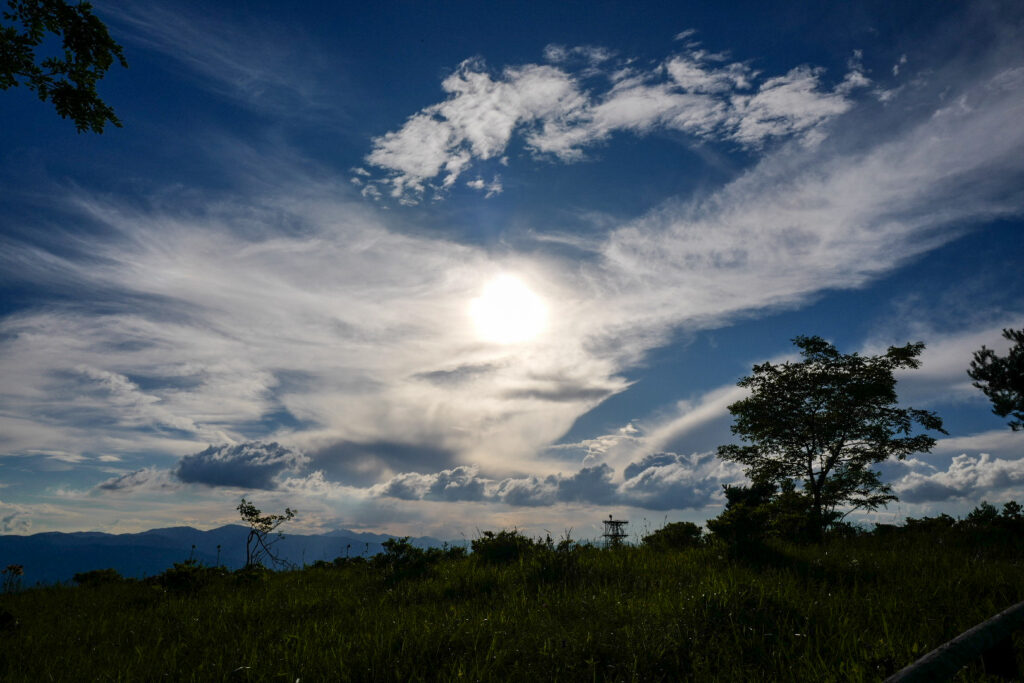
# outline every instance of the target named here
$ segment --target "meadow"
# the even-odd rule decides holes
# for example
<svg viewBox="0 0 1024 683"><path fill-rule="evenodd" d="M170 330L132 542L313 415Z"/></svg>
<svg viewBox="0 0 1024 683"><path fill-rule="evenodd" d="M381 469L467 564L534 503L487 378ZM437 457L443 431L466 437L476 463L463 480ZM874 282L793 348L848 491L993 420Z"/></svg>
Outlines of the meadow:
<svg viewBox="0 0 1024 683"><path fill-rule="evenodd" d="M102 681L415 681L438 680L497 681L872 681L884 678L933 648L1024 597L1024 547L1015 534L947 529L894 529L806 545L774 541L744 550L713 543L685 549L656 550L645 546L605 549L563 541L531 541L505 531L468 556L462 548L421 550L396 540L386 552L371 560L341 558L292 571L226 570L185 561L157 577L133 582L102 571L81 578L82 585L27 588L0 595L0 679L7 681L89 680ZM956 680L984 680L980 664L964 669Z"/></svg>

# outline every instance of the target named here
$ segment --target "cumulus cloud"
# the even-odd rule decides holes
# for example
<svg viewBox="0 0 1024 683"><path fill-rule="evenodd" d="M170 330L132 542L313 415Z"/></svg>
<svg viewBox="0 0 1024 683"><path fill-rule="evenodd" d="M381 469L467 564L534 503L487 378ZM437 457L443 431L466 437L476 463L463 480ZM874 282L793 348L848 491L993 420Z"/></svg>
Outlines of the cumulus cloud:
<svg viewBox="0 0 1024 683"><path fill-rule="evenodd" d="M515 128L527 122L567 116L583 105L583 98L569 75L553 67L536 65L506 68L497 79L493 78L480 60L472 59L464 62L442 82L442 89L449 94L449 99L411 116L400 130L389 132L373 141L374 149L367 157L367 163L391 171L392 196L412 202L421 195L428 180L443 173L441 188L449 188L474 158L485 160L502 155Z"/></svg>
<svg viewBox="0 0 1024 683"><path fill-rule="evenodd" d="M127 493L179 491L188 485L202 485L210 487L231 487L252 489L277 490L286 476L304 470L311 460L302 453L274 443L249 442L238 444L211 445L205 450L181 457L176 466L169 469L150 466L109 478L92 489L94 493L123 492Z"/></svg>
<svg viewBox="0 0 1024 683"><path fill-rule="evenodd" d="M718 502L722 499L722 485L735 484L745 481L742 468L736 464L721 460L714 453L692 454L656 453L628 465L624 471L625 480L619 487L620 499L629 501L633 506L657 510L699 508Z"/></svg>
<svg viewBox="0 0 1024 683"><path fill-rule="evenodd" d="M558 503L578 503L594 505L623 505L654 510L700 508L719 501L722 485L743 481L742 469L734 464L721 461L712 453L684 455L672 453L658 453L629 464L623 472L624 477L616 482L615 471L605 463L582 467L571 475L512 477L499 480L481 477L477 467L460 467L431 474L404 473L373 489L373 494L407 500L476 501L527 507L546 506Z"/></svg>
<svg viewBox="0 0 1024 683"><path fill-rule="evenodd" d="M1003 459L983 453L976 456L962 454L955 456L947 469L938 471L931 467L922 467L923 471L911 471L895 482L893 487L902 500L913 503L958 499L979 500L987 496L1000 496L1012 491L1020 492L1024 486L1024 459Z"/></svg>
<svg viewBox="0 0 1024 683"><path fill-rule="evenodd" d="M484 495L484 481L477 477L478 468L473 466L460 466L450 470L446 470L433 474L404 473L396 476L380 489L381 495L410 500L423 499L449 501L480 500Z"/></svg>
<svg viewBox="0 0 1024 683"><path fill-rule="evenodd" d="M833 90L823 89L824 69L800 66L755 85L760 75L743 62L727 62L726 56L692 48L647 70L629 66L608 66L614 55L603 48L549 45L543 55L553 66L531 64L509 67L494 75L479 58L464 61L441 85L448 98L411 116L401 128L374 139L367 162L388 174L376 184L390 186L390 195L404 203L417 203L428 189L447 190L472 163L502 156L517 132L529 150L567 162L584 159L584 150L621 131L642 135L658 130L678 130L699 139L727 140L755 149L770 140L797 137L813 143L824 137L820 126L852 107L851 92L870 83L855 60L849 72ZM586 88L582 82L601 75L605 89ZM488 197L502 190L497 178L488 187ZM485 182L479 176L466 184L481 191ZM585 68L573 71L573 61L583 62Z"/></svg>
<svg viewBox="0 0 1024 683"><path fill-rule="evenodd" d="M309 463L309 458L303 454L275 443L243 443L245 444L212 446L200 452L182 458L174 472L178 479L187 483L198 483L213 486L229 486L245 488L272 489L277 487L277 479L282 473L300 470Z"/></svg>

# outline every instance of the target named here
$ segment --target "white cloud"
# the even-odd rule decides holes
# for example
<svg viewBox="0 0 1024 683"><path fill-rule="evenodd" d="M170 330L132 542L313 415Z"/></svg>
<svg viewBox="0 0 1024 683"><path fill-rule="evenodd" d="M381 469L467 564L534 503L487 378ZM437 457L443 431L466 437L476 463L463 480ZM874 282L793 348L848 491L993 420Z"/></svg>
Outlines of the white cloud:
<svg viewBox="0 0 1024 683"><path fill-rule="evenodd" d="M679 328L705 329L778 307L796 305L828 289L857 287L956 236L965 222L1021 214L1024 169L1021 85L1010 69L951 92L955 104L879 139L875 130L847 119L834 147L785 146L722 188L690 201L671 201L623 225L577 242L589 258L577 263L545 250L491 252L430 234L410 234L345 189L295 172L292 183L269 192L265 186L230 201L212 193L176 194L173 202L138 207L79 196L66 208L73 221L102 227L94 239L62 242L59 249L3 238L0 263L10 279L76 295L58 306L25 309L0 320L0 445L7 457L59 452L85 466L106 455L136 466L134 458L194 455L208 444L271 439L308 455L321 478L299 473L276 480L297 490L351 490L322 452L342 459L366 452L337 445L381 446L365 476L378 485L402 479L411 491L433 491L442 470L466 496L480 479L496 510L517 500L582 505L581 500L620 500L626 467L657 451L706 452L675 445L726 416L732 386L676 407L672 415L582 448L580 468L537 456L601 400L629 386L622 374ZM443 173L449 155L497 158L528 115L537 138L557 131L557 110L582 122L574 131L648 130L637 100L649 97L662 125L710 93L680 93L666 81L623 76L600 102L587 100L571 77L553 67L525 67L493 77L470 63L451 76L449 101L430 110L431 119L456 130L435 175ZM551 308L549 329L535 340L512 349L477 339L467 307L489 280L506 271L518 274ZM687 472L705 473L706 461L664 463L631 488L638 497L692 484ZM779 111L809 92L811 72L776 81ZM404 171L404 148L394 147L395 172L406 190L432 181L413 159ZM707 58L708 74L730 66ZM770 79L749 90L756 99ZM420 456L416 469L402 464Z"/></svg>
<svg viewBox="0 0 1024 683"><path fill-rule="evenodd" d="M582 267L545 254L490 256L481 249L434 237L402 235L338 188L309 182L240 201L142 210L78 199L80 217L104 226L110 236L57 255L34 246L7 242L3 265L15 278L75 289L78 306L24 311L4 318L0 362L5 450L13 454L34 449L122 456L145 443L175 455L192 454L207 444L267 439L311 453L341 442L399 441L453 454L446 467L476 463L490 476L557 473L557 468L534 455L561 436L579 415L628 384L618 375L666 340L673 327L708 328L756 311L797 303L827 288L856 287L958 234L947 227L971 219L1019 214L1024 132L1012 123L1022 116L1021 92L1003 79L964 92L970 106L928 118L901 136L840 158L811 150L782 150L712 195L685 203L671 202L589 243L595 256ZM514 350L476 339L467 305L500 272L517 272L550 307L549 328L540 337ZM427 379L460 368L487 368L455 383ZM93 310L90 300L113 293L130 308ZM303 233L279 236L271 222L282 219L309 228ZM179 433L141 432L144 415L151 426L196 425ZM721 417L729 397L723 394L707 415ZM613 462L619 467L645 454L632 452ZM286 424L264 427L275 413L287 416ZM103 392L81 393L83 376ZM111 443L110 415L122 430ZM667 440L646 452L676 448ZM388 464L381 478L402 472Z"/></svg>
<svg viewBox="0 0 1024 683"><path fill-rule="evenodd" d="M907 61L907 54L902 54L901 56L893 66L892 71L893 76L898 76L900 72L901 68Z"/></svg>
<svg viewBox="0 0 1024 683"><path fill-rule="evenodd" d="M658 510L700 508L723 501L723 486L746 482L742 467L719 459L715 453L692 454L656 453L626 467L624 472L625 480L619 487L619 498L636 507Z"/></svg>
<svg viewBox="0 0 1024 683"><path fill-rule="evenodd" d="M0 532L7 534L23 534L28 533L32 526L32 520L29 507L0 501Z"/></svg>
<svg viewBox="0 0 1024 683"><path fill-rule="evenodd" d="M598 65L611 59L615 56L615 52L606 48L595 46L583 46L567 47L555 44L549 44L543 51L544 58L549 62L558 63L563 63L574 59L581 60L593 66Z"/></svg>
<svg viewBox="0 0 1024 683"><path fill-rule="evenodd" d="M977 109L946 108L943 116L932 116L901 136L870 146L858 153L839 156L790 149L767 158L753 169L712 196L684 203L674 201L611 233L601 250L603 274L624 305L619 311L613 303L605 309L632 320L676 317L682 308L691 322L787 305L824 288L856 287L957 235L957 228L968 220L1021 214L1024 198L1019 181L1024 174L1024 130L1012 123L1024 115L1024 91L1018 88L993 89L984 78L965 94ZM992 137L991 130L1002 130L1006 134Z"/></svg>
<svg viewBox="0 0 1024 683"><path fill-rule="evenodd" d="M984 452L1000 457L1013 458L1020 453L1022 444L1019 432L1012 432L1007 426L1003 428L963 436L942 438L938 440L932 451L937 456L950 456L957 453L971 452L975 453Z"/></svg>
<svg viewBox="0 0 1024 683"><path fill-rule="evenodd" d="M823 70L804 67L797 67L785 75L769 79L762 84L755 95L734 95L733 102L737 124L731 138L745 145L755 147L767 140L803 134L806 140L817 141L821 137L818 127L826 121L847 111L851 105L842 92L824 93L820 91L820 80ZM851 83L867 82L862 76L854 81L844 79L841 87L846 91ZM818 133L811 137L807 133Z"/></svg>
<svg viewBox="0 0 1024 683"><path fill-rule="evenodd" d="M813 143L822 139L821 125L851 108L850 92L869 83L857 61L832 92L821 89L823 70L800 66L783 75L765 80L755 92L748 93L758 75L742 62L725 63L725 56L693 49L645 71L631 67L597 70L614 57L609 51L591 47L567 48L550 44L544 56L559 67L529 64L505 69L494 77L481 60L466 60L441 84L448 98L409 117L401 128L374 139L367 162L388 173L380 182L391 186L390 195L409 204L420 200L428 187L446 191L474 160L483 161L502 156L517 131L530 150L569 162L584 158L584 150L621 131L642 135L658 130L678 130L698 138L730 140L755 149L770 140L797 137ZM584 91L580 80L600 75L612 86L605 92ZM568 70L573 57L583 58L588 68L577 73Z"/></svg>
<svg viewBox="0 0 1024 683"><path fill-rule="evenodd" d="M912 471L894 483L894 488L902 500L912 503L948 500L958 498L976 501L986 497L1020 497L1024 487L1024 459L1013 459L993 458L989 453L982 453L977 456L962 454L953 457L948 469L941 471Z"/></svg>
<svg viewBox="0 0 1024 683"><path fill-rule="evenodd" d="M307 116L311 113L335 108L330 92L319 85L323 81L316 77L329 74L334 87L343 76L318 53L303 47L311 43L302 31L279 20L270 25L253 22L241 23L237 14L229 22L207 8L200 15L181 6L172 6L157 2L117 3L102 2L100 8L105 19L109 17L115 28L126 27L121 33L131 42L161 53L197 76L202 87L261 110L271 110L275 115Z"/></svg>
<svg viewBox="0 0 1024 683"><path fill-rule="evenodd" d="M403 473L372 489L373 495L409 500L470 501L528 507L578 503L598 505L618 505L652 510L697 509L719 501L723 484L732 484L745 480L740 467L720 460L712 453L685 455L658 453L629 464L616 484L616 471L604 464L583 467L571 475L556 474L545 476L512 477L500 480L481 477L477 467L460 467L431 474Z"/></svg>
<svg viewBox="0 0 1024 683"><path fill-rule="evenodd" d="M121 492L129 492L134 493L145 492L176 491L182 488L183 483L169 470L151 466L109 478L97 485L95 489L96 493Z"/></svg>
<svg viewBox="0 0 1024 683"><path fill-rule="evenodd" d="M887 331L883 338L872 339L867 345L867 353L882 353L888 345L920 340L927 344L920 358L921 368L899 371L896 376L899 381L898 391L902 401L922 408L937 403L957 403L972 402L982 406L988 403L988 398L974 386L967 373L974 352L985 346L1004 355L1011 344L1002 336L1002 329L1024 327L1024 313L999 312L996 321L990 313L986 319L968 320L969 328L953 332L943 332L928 324L907 325L903 320L892 330ZM993 415L993 426L998 425L1001 420ZM919 308L922 302L913 301L910 305ZM970 449L974 447L965 445L950 448ZM944 439L942 443L950 443L954 439ZM978 449L987 450L983 445Z"/></svg>
<svg viewBox="0 0 1024 683"><path fill-rule="evenodd" d="M442 89L449 94L449 99L411 116L399 131L390 132L374 140L374 149L367 157L367 162L391 172L389 180L393 197L417 198L424 192L427 181L439 175L444 174L440 187L449 188L473 158L485 160L502 154L517 126L539 119L559 118L570 115L584 103L571 76L553 67L534 65L506 68L496 81L479 60L467 60L442 82Z"/></svg>
<svg viewBox="0 0 1024 683"><path fill-rule="evenodd" d="M158 404L162 401L159 397L149 395L141 391L138 386L127 377L117 373L99 369L82 364L74 368L77 372L97 382L108 392L110 406L122 413L124 421L134 425L155 424L190 432L196 432L198 428L192 420L186 417L176 415Z"/></svg>

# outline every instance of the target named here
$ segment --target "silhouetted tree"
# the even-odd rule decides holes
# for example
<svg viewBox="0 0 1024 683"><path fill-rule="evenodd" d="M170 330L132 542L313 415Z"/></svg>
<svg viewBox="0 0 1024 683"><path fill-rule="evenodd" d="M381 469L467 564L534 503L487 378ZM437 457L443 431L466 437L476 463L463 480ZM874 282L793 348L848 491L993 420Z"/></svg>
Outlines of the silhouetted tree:
<svg viewBox="0 0 1024 683"><path fill-rule="evenodd" d="M970 512L964 521L966 527L982 528L991 527L999 517L999 513L996 507L990 503L983 500L980 505Z"/></svg>
<svg viewBox="0 0 1024 683"><path fill-rule="evenodd" d="M295 517L297 512L287 507L282 515L272 514L265 515L252 503L243 498L237 508L243 521L250 527L246 543L246 566L262 565L264 557L276 565L285 564L273 550L273 545L285 536L277 529L284 523Z"/></svg>
<svg viewBox="0 0 1024 683"><path fill-rule="evenodd" d="M123 67L128 67L121 46L111 38L106 27L92 12L91 5L85 2L72 4L63 0L7 0L8 8L2 14L4 23L0 25L0 90L22 85L35 91L41 101L51 100L60 117L73 119L79 133L88 130L102 134L106 122L121 126L112 108L101 100L96 91L96 85L116 59ZM45 57L35 53L51 33L62 40L62 55Z"/></svg>
<svg viewBox="0 0 1024 683"><path fill-rule="evenodd" d="M925 434L912 434L915 423L928 430L943 432L941 419L934 412L897 407L894 372L898 368L919 368L918 356L925 347L922 343L890 348L883 356L864 356L839 353L833 345L818 337L797 336L793 341L803 355L803 361L755 365L751 376L742 378L737 385L751 389L750 396L728 406L735 419L732 432L751 445L728 445L719 447L718 456L745 465L747 474L755 483L779 485L785 490L797 481L803 488L791 494L805 497L812 531L819 536L828 525L839 520L855 508L874 509L897 498L870 467L891 457L902 459L915 452L928 452L936 440ZM837 514L838 507L850 507L845 514Z"/></svg>
<svg viewBox="0 0 1024 683"><path fill-rule="evenodd" d="M993 405L993 413L1001 417L1013 416L1009 425L1014 432L1024 428L1024 330L1003 329L1003 337L1014 343L1005 357L997 356L994 351L984 346L973 354L968 375L974 380L973 385L983 391Z"/></svg>

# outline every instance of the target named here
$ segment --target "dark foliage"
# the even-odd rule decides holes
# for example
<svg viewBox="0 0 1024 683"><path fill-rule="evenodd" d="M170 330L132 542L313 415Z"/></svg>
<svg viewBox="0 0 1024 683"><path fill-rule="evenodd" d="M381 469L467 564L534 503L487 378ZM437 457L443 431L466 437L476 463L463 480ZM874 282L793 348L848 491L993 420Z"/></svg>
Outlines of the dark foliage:
<svg viewBox="0 0 1024 683"><path fill-rule="evenodd" d="M1014 343L1006 356L997 356L994 351L983 346L980 350L974 353L968 374L974 381L974 386L982 390L992 403L994 413L1001 417L1013 417L1008 424L1015 432L1024 428L1024 330L1003 329L1003 337Z"/></svg>
<svg viewBox="0 0 1024 683"><path fill-rule="evenodd" d="M760 553L736 556L716 542L665 554L627 546L613 552L570 540L527 539L514 530L482 535L478 548L513 546L520 554L494 562L467 556L463 548L417 548L406 539L394 539L375 558L319 562L300 571L272 571L256 564L233 574L189 560L146 582L121 581L93 591L63 586L35 588L5 596L0 614L0 679L5 680L397 680L788 680L880 680L938 645L1023 598L1021 507L1012 501L1001 508L984 503L961 521L945 516L908 521L906 526L811 545L789 543L778 533L763 540ZM776 508L787 493L765 485L730 489L731 510ZM965 670L963 680L982 680L980 663Z"/></svg>
<svg viewBox="0 0 1024 683"><path fill-rule="evenodd" d="M96 85L115 61L127 67L121 46L111 38L106 27L93 13L90 3L71 4L63 0L8 0L8 9L2 13L4 23L0 25L0 90L22 85L36 93L41 101L51 101L59 115L73 120L79 132L90 130L101 134L107 122L121 126L112 108L102 101L96 91ZM61 55L44 57L36 52L51 34L61 39Z"/></svg>
<svg viewBox="0 0 1024 683"><path fill-rule="evenodd" d="M502 530L496 534L491 531L484 531L480 537L473 540L471 544L473 555L478 561L488 564L508 564L519 560L535 549L538 544L515 530Z"/></svg>
<svg viewBox="0 0 1024 683"><path fill-rule="evenodd" d="M707 525L711 539L719 541L736 550L756 550L769 540L774 539L797 543L819 542L826 537L852 537L859 533L857 528L840 520L840 514L835 512L825 512L827 531L825 537L817 525L811 499L805 492L797 490L791 481L784 481L780 488L771 482L756 482L749 486L724 486L727 503L725 509L718 517L708 520Z"/></svg>
<svg viewBox="0 0 1024 683"><path fill-rule="evenodd" d="M195 592L212 584L229 575L227 568L206 566L193 559L189 559L180 563L176 563L169 569L148 581L168 590L180 592Z"/></svg>
<svg viewBox="0 0 1024 683"><path fill-rule="evenodd" d="M18 619L10 612L4 609L0 609L0 632L8 631L12 631L18 627L19 623Z"/></svg>
<svg viewBox="0 0 1024 683"><path fill-rule="evenodd" d="M945 513L934 517L907 518L902 526L880 524L875 527L873 535L896 540L911 538L926 538L938 545L957 545L972 548L974 552L999 555L1024 550L1024 516L1021 504L1011 500L1000 508L984 500L962 519L957 519Z"/></svg>
<svg viewBox="0 0 1024 683"><path fill-rule="evenodd" d="M412 545L408 537L389 539L383 543L384 551L372 558L371 563L374 568L382 571L385 581L390 584L409 579L422 579L429 575L432 567L442 561L458 559L466 555L465 548L448 546L424 549Z"/></svg>
<svg viewBox="0 0 1024 683"><path fill-rule="evenodd" d="M999 507L982 505L969 519L955 520L946 540L918 531L928 525L894 527L890 535L864 534L807 546L768 537L760 554L737 557L713 543L665 554L627 546L613 552L550 537L517 544L518 531L492 533L522 550L517 560L490 563L450 548L419 549L400 538L370 561L321 562L300 571L272 571L256 565L230 575L188 560L150 581L112 583L97 591L61 586L35 588L3 597L3 608L18 617L0 618L0 680L436 680L787 680L880 680L959 633L1024 597L1024 580L1019 570L1024 547L1003 524L1018 524L1020 506L1009 504ZM737 487L732 493L733 508L771 506L784 492ZM980 663L965 670L963 680L982 680Z"/></svg>
<svg viewBox="0 0 1024 683"><path fill-rule="evenodd" d="M691 522L682 521L668 524L652 533L642 538L643 545L661 551L691 548L699 546L702 539L702 531L701 527Z"/></svg>
<svg viewBox="0 0 1024 683"><path fill-rule="evenodd" d="M579 544L573 541L568 533L556 544L550 535L541 540L534 541L527 553L524 568L525 583L535 589L552 584L576 584L583 577L583 556L597 550L588 544Z"/></svg>
<svg viewBox="0 0 1024 683"><path fill-rule="evenodd" d="M108 568L76 573L72 579L78 586L96 586L120 583L120 582L129 581L122 576L114 568Z"/></svg>
<svg viewBox="0 0 1024 683"><path fill-rule="evenodd" d="M230 575L234 583L239 586L250 586L267 582L272 572L261 565L248 565L237 570ZM209 579L214 577L207 575L205 578Z"/></svg>

